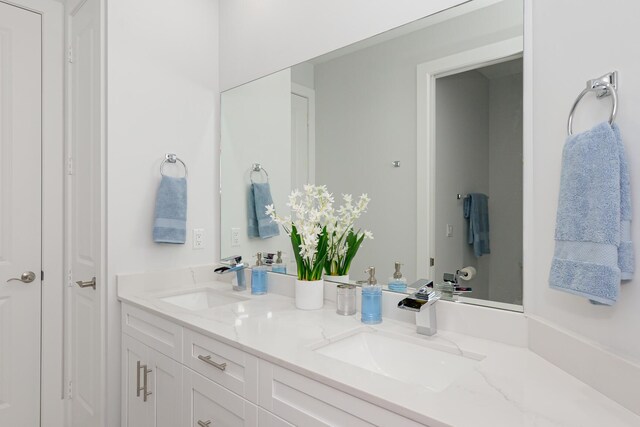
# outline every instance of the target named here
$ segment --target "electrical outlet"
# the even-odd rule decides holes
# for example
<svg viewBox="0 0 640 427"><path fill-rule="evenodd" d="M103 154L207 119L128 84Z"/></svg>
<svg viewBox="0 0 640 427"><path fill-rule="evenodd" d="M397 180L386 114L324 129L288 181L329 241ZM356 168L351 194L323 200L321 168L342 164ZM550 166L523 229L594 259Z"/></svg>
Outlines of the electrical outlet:
<svg viewBox="0 0 640 427"><path fill-rule="evenodd" d="M446 237L452 237L453 235L453 226L450 224L446 224Z"/></svg>
<svg viewBox="0 0 640 427"><path fill-rule="evenodd" d="M193 231L192 239L193 249L202 249L205 247L204 240L204 229L200 228L194 228Z"/></svg>
<svg viewBox="0 0 640 427"><path fill-rule="evenodd" d="M240 246L240 228L232 228L231 231L231 245L232 247L236 247Z"/></svg>

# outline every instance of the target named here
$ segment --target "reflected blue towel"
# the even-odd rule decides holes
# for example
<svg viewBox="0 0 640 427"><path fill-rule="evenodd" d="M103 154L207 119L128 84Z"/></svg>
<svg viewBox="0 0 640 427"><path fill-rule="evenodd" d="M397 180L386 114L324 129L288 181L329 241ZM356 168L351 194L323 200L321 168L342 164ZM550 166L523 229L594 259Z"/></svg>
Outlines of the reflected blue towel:
<svg viewBox="0 0 640 427"><path fill-rule="evenodd" d="M473 245L474 253L478 258L484 254L490 254L489 222L488 205L488 196L481 193L470 193L464 200L464 216L468 221L468 244Z"/></svg>
<svg viewBox="0 0 640 427"><path fill-rule="evenodd" d="M551 288L586 297L596 304L613 305L618 298L620 281L632 279L634 270L634 256L630 230L631 212L631 198L629 174L624 148L618 127L604 122L585 132L571 136L566 141L563 152L560 192L555 235L556 246L551 268L549 283Z"/></svg>
<svg viewBox="0 0 640 427"><path fill-rule="evenodd" d="M187 186L186 178L179 178L163 176L158 189L156 198L155 215L153 234L154 242L163 243L184 244L186 240Z"/></svg>
<svg viewBox="0 0 640 427"><path fill-rule="evenodd" d="M278 224L273 221L266 213L266 206L273 204L269 183L253 183L249 189L248 200L248 235L251 239L259 237L264 239L279 235L279 229Z"/></svg>

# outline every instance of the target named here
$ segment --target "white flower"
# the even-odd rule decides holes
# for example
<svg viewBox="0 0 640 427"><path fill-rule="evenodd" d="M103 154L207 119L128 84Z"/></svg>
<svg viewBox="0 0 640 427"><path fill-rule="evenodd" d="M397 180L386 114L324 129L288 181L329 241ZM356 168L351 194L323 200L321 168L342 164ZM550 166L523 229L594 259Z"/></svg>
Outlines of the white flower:
<svg viewBox="0 0 640 427"><path fill-rule="evenodd" d="M366 239L372 239L370 240L374 239L373 233L371 231L367 230L365 230L364 235Z"/></svg>

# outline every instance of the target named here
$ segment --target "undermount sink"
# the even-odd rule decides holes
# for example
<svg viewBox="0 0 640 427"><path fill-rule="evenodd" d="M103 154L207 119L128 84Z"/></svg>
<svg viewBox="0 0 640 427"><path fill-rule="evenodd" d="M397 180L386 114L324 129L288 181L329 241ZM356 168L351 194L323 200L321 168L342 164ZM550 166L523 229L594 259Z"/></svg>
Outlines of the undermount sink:
<svg viewBox="0 0 640 427"><path fill-rule="evenodd" d="M247 298L225 294L209 289L199 289L175 295L159 298L162 301L183 308L193 311L202 310L240 302L249 300Z"/></svg>
<svg viewBox="0 0 640 427"><path fill-rule="evenodd" d="M466 352L462 354L458 348L437 348L382 332L383 331L360 330L343 338L315 347L316 352L352 365L407 383L423 386L433 391L439 391L443 390L459 378L472 370L485 356Z"/></svg>

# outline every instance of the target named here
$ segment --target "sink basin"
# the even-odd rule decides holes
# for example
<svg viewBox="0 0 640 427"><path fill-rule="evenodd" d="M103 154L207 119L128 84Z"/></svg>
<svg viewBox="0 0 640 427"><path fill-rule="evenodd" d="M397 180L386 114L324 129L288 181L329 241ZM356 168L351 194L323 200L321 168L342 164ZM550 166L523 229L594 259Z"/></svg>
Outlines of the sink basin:
<svg viewBox="0 0 640 427"><path fill-rule="evenodd" d="M230 295L208 289L199 289L188 292L170 296L159 298L162 301L183 308L194 311L202 310L248 300L249 299L243 297Z"/></svg>
<svg viewBox="0 0 640 427"><path fill-rule="evenodd" d="M441 391L462 376L471 371L485 357L472 353L463 353L457 348L434 348L413 339L387 334L381 331L358 331L348 336L315 348L316 352L352 365L407 383L423 386L433 391Z"/></svg>

